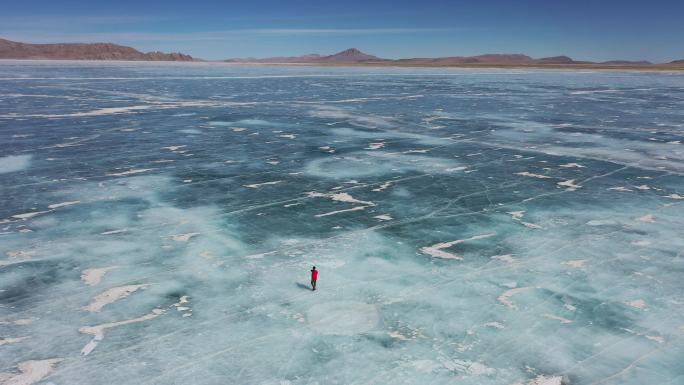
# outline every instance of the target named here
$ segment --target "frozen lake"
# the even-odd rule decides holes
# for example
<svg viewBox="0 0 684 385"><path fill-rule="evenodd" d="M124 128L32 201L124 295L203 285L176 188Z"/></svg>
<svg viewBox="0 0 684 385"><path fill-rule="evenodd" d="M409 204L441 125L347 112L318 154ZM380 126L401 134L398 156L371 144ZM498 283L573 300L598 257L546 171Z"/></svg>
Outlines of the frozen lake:
<svg viewBox="0 0 684 385"><path fill-rule="evenodd" d="M683 384L684 376L684 75L640 73L366 68L256 67L205 64L6 62L0 64L0 383L13 385L186 384L413 384L590 385ZM320 269L318 291L308 290L310 266Z"/></svg>

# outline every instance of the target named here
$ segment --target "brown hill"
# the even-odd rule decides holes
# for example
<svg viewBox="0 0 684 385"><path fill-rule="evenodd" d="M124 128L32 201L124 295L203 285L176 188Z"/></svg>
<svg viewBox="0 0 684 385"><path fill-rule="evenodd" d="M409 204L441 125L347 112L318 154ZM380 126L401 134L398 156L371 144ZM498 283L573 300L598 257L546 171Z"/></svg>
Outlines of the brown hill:
<svg viewBox="0 0 684 385"><path fill-rule="evenodd" d="M375 60L384 60L375 56L364 53L359 50L355 48L351 48L332 55L321 57L319 60L322 62L359 62Z"/></svg>
<svg viewBox="0 0 684 385"><path fill-rule="evenodd" d="M15 42L10 40L0 39L0 59L44 59L67 60L124 60L147 61L193 61L192 56L179 53L172 53L154 52L144 53L130 47L109 43L70 43L48 44L35 44Z"/></svg>
<svg viewBox="0 0 684 385"><path fill-rule="evenodd" d="M649 61L639 61L619 60L612 60L608 61L604 61L599 64L614 65L652 65L653 63Z"/></svg>
<svg viewBox="0 0 684 385"><path fill-rule="evenodd" d="M557 56L553 57L551 57L541 58L534 61L541 64L571 64L576 63L573 59L567 56Z"/></svg>

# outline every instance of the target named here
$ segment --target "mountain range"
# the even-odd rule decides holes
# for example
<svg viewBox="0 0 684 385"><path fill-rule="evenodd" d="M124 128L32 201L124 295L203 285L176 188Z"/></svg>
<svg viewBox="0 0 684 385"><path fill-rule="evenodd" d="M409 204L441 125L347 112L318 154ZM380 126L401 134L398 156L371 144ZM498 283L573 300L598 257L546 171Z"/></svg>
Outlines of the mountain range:
<svg viewBox="0 0 684 385"><path fill-rule="evenodd" d="M684 59L660 64L643 61L612 60L603 62L577 61L567 56L544 57L536 59L523 54L487 54L475 56L462 56L427 58L383 59L363 52L353 47L331 55L310 54L299 56L259 58L236 58L223 60L228 63L257 64L307 64L328 65L341 64L356 65L445 67L449 66L474 67L480 66L503 67L509 66L554 67L627 68L684 68ZM0 38L0 59L42 59L65 60L122 60L145 61L202 61L189 55L178 53L149 52L143 53L131 47L109 43L77 43L33 44L16 42Z"/></svg>
<svg viewBox="0 0 684 385"><path fill-rule="evenodd" d="M0 59L45 59L68 60L123 60L146 61L194 61L192 56L179 53L174 53L152 52L144 53L130 47L109 43L69 43L47 44L33 44L16 42L4 39L0 39Z"/></svg>
<svg viewBox="0 0 684 385"><path fill-rule="evenodd" d="M304 63L316 64L335 63L370 64L378 64L414 66L449 66L482 65L504 66L511 65L535 66L552 65L571 65L575 64L617 66L628 66L651 65L655 64L648 61L638 61L614 60L597 63L588 61L577 61L567 56L558 56L535 59L523 54L488 54L473 56L462 56L426 58L385 59L364 53L357 49L351 48L332 55L324 56L317 54L310 54L299 56L260 58L246 58L228 59L224 62L235 63L299 64ZM676 61L668 64L678 64L684 61Z"/></svg>

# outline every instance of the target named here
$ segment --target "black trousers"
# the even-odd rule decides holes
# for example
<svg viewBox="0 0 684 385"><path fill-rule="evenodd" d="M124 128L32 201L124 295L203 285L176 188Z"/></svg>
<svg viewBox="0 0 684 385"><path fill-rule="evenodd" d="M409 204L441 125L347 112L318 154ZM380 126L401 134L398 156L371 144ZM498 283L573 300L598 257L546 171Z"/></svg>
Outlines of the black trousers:
<svg viewBox="0 0 684 385"><path fill-rule="evenodd" d="M312 280L311 283L312 289L315 290L316 288L316 280Z"/></svg>

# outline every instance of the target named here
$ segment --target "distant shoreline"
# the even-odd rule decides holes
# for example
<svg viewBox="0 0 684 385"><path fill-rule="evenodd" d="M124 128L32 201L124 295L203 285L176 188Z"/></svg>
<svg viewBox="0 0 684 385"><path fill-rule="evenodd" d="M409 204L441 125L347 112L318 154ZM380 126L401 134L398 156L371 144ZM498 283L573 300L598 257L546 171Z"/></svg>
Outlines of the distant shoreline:
<svg viewBox="0 0 684 385"><path fill-rule="evenodd" d="M623 72L674 72L679 73L684 71L684 66L663 64L641 65L609 65L596 63L588 64L498 64L476 63L440 65L432 65L420 63L372 62L361 63L357 62L314 63L286 62L279 63L275 62L268 63L260 62L234 62L202 60L189 61L139 60L103 60L81 59L17 59L1 58L0 63L21 62L38 62L42 63L57 62L64 63L68 62L79 63L130 63L150 65L161 64L188 65L224 65L228 66L279 67L285 66L302 67L351 67L386 68L465 69L537 69L581 71L592 70Z"/></svg>
<svg viewBox="0 0 684 385"><path fill-rule="evenodd" d="M684 66L669 65L665 64L661 65L656 64L652 65L614 65L592 64L484 64L486 63L478 64L473 63L465 64L460 64L438 65L382 62L362 63L284 63L242 62L223 62L223 64L235 65L258 66L300 66L323 67L376 67L399 68L431 68L494 69L548 69L571 70L603 70L618 71L661 72L665 71L684 72Z"/></svg>

